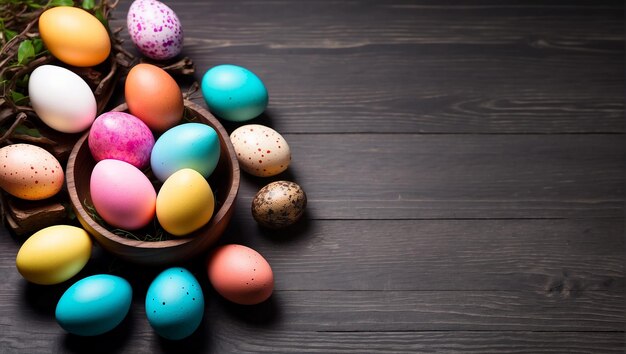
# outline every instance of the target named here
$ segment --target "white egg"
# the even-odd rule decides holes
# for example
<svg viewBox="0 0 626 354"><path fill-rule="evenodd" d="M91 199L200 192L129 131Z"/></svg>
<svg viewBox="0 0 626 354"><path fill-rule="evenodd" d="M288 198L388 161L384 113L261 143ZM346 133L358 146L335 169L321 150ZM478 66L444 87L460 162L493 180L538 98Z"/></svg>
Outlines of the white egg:
<svg viewBox="0 0 626 354"><path fill-rule="evenodd" d="M75 133L80 132L90 127L96 116L97 108L96 100L89 86L80 76L65 68L52 65L44 65L35 69L30 76L28 88L31 105L41 120L50 127L58 131L66 133Z"/></svg>
<svg viewBox="0 0 626 354"><path fill-rule="evenodd" d="M232 143L242 170L253 175L261 177L265 177L277 175L287 169L291 161L291 154L289 146L284 138L276 131L266 126L255 124L248 124L240 127L233 131L230 137Z"/></svg>

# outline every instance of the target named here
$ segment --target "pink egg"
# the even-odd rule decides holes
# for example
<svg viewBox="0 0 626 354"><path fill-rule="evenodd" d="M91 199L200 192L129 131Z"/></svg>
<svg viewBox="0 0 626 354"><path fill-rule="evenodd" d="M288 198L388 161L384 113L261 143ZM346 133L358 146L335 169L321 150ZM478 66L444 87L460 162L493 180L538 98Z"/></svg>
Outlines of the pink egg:
<svg viewBox="0 0 626 354"><path fill-rule="evenodd" d="M119 160L107 159L97 163L92 172L90 182L91 199L96 210L103 219L112 226L128 230L135 230L145 226L152 221L155 214L156 202L156 193L150 181L139 169L128 163Z"/></svg>
<svg viewBox="0 0 626 354"><path fill-rule="evenodd" d="M127 162L138 168L146 167L149 162L151 151L155 143L155 139L147 125L138 118L130 114L122 112L107 112L96 118L91 128L88 139L89 147L92 154L96 161L100 161L106 159L114 159Z"/></svg>

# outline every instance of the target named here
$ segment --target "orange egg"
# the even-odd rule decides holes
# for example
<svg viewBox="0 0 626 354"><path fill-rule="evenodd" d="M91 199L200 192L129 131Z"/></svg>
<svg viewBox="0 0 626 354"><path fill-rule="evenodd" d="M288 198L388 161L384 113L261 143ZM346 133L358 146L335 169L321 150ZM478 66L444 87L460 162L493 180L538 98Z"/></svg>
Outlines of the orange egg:
<svg viewBox="0 0 626 354"><path fill-rule="evenodd" d="M111 44L108 32L104 26L97 18L86 11L75 7L62 6L51 8L43 12L40 16L38 25L41 37L44 43L53 56L67 64L80 67L96 66L106 60L110 53Z"/></svg>
<svg viewBox="0 0 626 354"><path fill-rule="evenodd" d="M158 133L163 132L177 124L182 118L184 107L182 93L177 83L169 74L159 67L149 64L138 64L131 69L127 76L125 86L125 97L130 113L140 119L154 131Z"/></svg>

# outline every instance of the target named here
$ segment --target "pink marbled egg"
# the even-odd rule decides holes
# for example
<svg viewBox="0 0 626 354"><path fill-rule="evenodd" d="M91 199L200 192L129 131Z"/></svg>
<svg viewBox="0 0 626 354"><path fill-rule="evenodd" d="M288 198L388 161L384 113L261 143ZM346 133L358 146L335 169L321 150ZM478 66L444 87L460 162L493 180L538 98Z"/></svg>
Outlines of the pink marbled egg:
<svg viewBox="0 0 626 354"><path fill-rule="evenodd" d="M163 60L170 59L178 55L182 51L183 43L183 31L180 21L174 11L166 5L159 1L153 0L135 0L130 7L127 16L127 26L131 39L143 55L156 60Z"/></svg>
<svg viewBox="0 0 626 354"><path fill-rule="evenodd" d="M138 118L130 114L122 112L107 112L96 118L91 128L88 139L89 148L95 160L100 161L106 159L112 159L124 161L140 169L148 165L152 149L155 143L155 139L147 125Z"/></svg>

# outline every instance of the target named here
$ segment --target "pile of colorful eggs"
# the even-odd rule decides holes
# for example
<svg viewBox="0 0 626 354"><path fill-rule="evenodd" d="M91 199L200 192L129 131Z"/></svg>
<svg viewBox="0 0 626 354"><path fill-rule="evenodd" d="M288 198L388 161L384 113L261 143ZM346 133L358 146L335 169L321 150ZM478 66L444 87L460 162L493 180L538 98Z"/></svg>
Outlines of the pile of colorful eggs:
<svg viewBox="0 0 626 354"><path fill-rule="evenodd" d="M106 112L97 117L95 98L89 87L78 75L61 66L43 65L34 70L29 79L29 94L32 107L45 125L64 133L76 133L89 129L88 144L96 164L91 174L90 193L95 211L110 227L136 231L155 220L171 237L185 237L211 220L215 203L212 188L206 180L216 168L220 154L219 138L212 126L196 123L183 123L184 102L178 83L163 70L151 64L138 64L127 75L124 92L129 112ZM69 287L59 300L56 309L56 320L67 332L87 336L99 335L115 328L126 316L131 305L132 285L120 276L98 274L79 280ZM56 225L38 231L25 241L17 254L16 265L21 275L30 282L47 285L65 282L80 272L91 258L92 240L85 230L71 225ZM199 283L192 273L182 267L167 268L152 281L145 298L145 311L149 323L161 337L177 340L189 336L199 327L204 311L204 297ZM56 58L70 66L93 66L105 61L111 52L107 29L90 13L74 7L56 7L43 12L38 26L44 43ZM274 280L271 266L258 252L245 246L231 244L218 247L208 257L207 270L208 279L217 292L229 301L244 305L258 304L268 299L273 292ZM201 88L208 107L219 118L235 122L244 122L259 116L268 106L268 94L263 82L251 71L236 65L219 65L207 71L202 79ZM63 167L53 156L41 148L26 144L15 144L0 149L0 187L15 197L31 200L49 198L60 191L64 184ZM183 40L182 26L176 14L164 4L155 0L135 0L129 9L127 23L131 38L142 54L156 60L170 59L181 53ZM230 137L242 170L257 177L275 176L286 170L291 162L291 151L285 139L271 128L256 124L245 124L234 130ZM261 226L272 228L282 228L293 224L301 218L306 206L306 194L295 182L277 181L264 186L255 196L252 203L252 215ZM145 172L149 166L156 183Z"/></svg>
<svg viewBox="0 0 626 354"><path fill-rule="evenodd" d="M185 236L205 225L212 217L215 203L212 190L207 181L217 166L220 155L220 146L218 134L211 126L198 123L179 123L183 117L184 106L181 91L174 79L162 69L150 64L138 64L131 69L125 82L125 99L130 113L118 112L107 112L97 117L89 133L88 142L91 153L97 162L91 174L90 193L93 204L98 213L109 225L126 230L137 230L151 223L155 217L164 230L175 236ZM150 179L141 169L151 166L152 174L163 184L157 193ZM152 131L160 135L155 141Z"/></svg>

